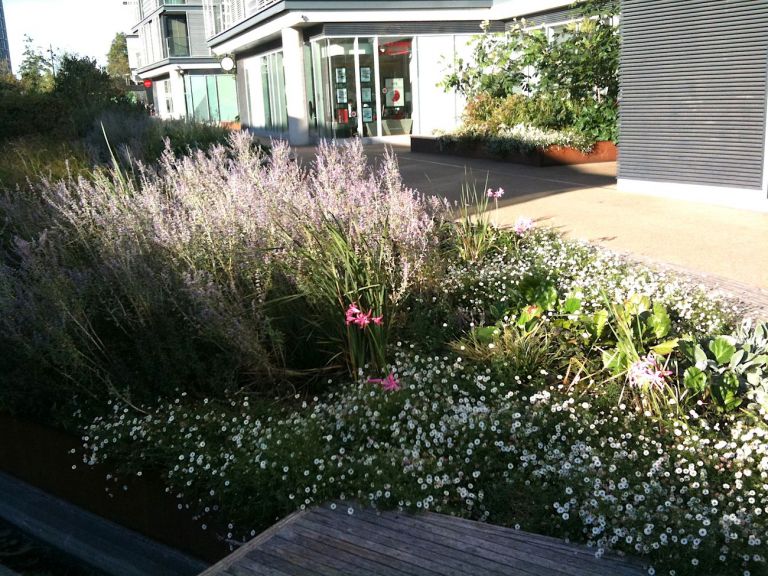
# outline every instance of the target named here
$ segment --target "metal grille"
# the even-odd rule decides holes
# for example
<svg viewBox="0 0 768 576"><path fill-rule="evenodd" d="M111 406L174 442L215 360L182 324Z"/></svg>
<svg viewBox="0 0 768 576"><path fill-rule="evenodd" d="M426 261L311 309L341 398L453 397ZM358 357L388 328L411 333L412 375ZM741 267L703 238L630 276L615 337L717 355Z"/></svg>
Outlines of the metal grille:
<svg viewBox="0 0 768 576"><path fill-rule="evenodd" d="M621 67L620 178L760 189L762 186L766 122L766 74L768 70L768 3L751 0L686 0L623 0L622 5L622 46Z"/></svg>

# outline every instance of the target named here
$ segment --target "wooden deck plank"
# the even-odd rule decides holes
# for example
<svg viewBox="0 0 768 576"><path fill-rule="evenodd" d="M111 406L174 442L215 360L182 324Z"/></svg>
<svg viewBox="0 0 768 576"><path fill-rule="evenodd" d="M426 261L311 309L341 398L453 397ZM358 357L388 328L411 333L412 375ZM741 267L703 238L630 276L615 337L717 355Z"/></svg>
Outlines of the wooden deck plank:
<svg viewBox="0 0 768 576"><path fill-rule="evenodd" d="M271 569L275 569L285 573L289 576L324 576L313 569L304 567L271 552L267 552L260 547L250 550L246 558L251 561L255 567L259 567L263 566ZM260 574L257 570L254 574Z"/></svg>
<svg viewBox="0 0 768 576"><path fill-rule="evenodd" d="M296 538L303 545L316 554L330 551L341 560L347 562L351 565L360 566L364 564L361 560L365 561L365 567L372 574L377 574L381 576L439 576L436 572L420 570L414 572L414 565L402 562L400 552L397 559L390 554L383 554L342 538L331 538L326 534L315 532L303 526L291 526L288 535L285 530L281 536Z"/></svg>
<svg viewBox="0 0 768 576"><path fill-rule="evenodd" d="M453 533L427 525L423 526L411 523L411 518L404 516L398 516L394 513L379 516L372 512L360 510L357 519L365 522L367 526L358 525L357 530L372 530L379 531L385 528L395 538L403 542L413 542L413 546L419 546L423 548L427 557L431 556L439 551L439 555L452 557L469 564L474 564L504 574L508 574L512 566L521 574L537 575L541 573L541 562L513 548L504 548L498 549L482 540L477 539L467 532L457 538ZM543 562L553 576L572 576L570 573L558 570L558 566L549 561Z"/></svg>
<svg viewBox="0 0 768 576"><path fill-rule="evenodd" d="M371 510L362 510L358 516L373 524L396 521L404 530L417 534L433 534L454 544L463 550L479 551L483 556L501 561L506 557L513 562L524 562L544 567L552 573L573 576L603 576L606 562L591 555L587 558L582 556L575 558L571 547L557 551L558 560L553 560L553 553L548 549L543 549L523 540L501 542L474 529L458 528L451 526L440 526L432 522L430 518L420 516L389 514L382 516ZM578 560L578 566L572 562ZM564 565L564 560L571 561Z"/></svg>
<svg viewBox="0 0 768 576"><path fill-rule="evenodd" d="M399 548L393 556L392 549L383 547L381 542L375 542L353 533L334 533L332 542L334 546L351 550L377 560L382 567L388 569L387 575L404 574L411 576L446 576L444 572L435 571L435 567L425 566L421 558ZM323 527L317 527L309 523L302 523L291 528L309 541L321 534L328 535L328 530ZM381 552L382 548L386 552Z"/></svg>
<svg viewBox="0 0 768 576"><path fill-rule="evenodd" d="M577 565L571 554L564 551L558 553L557 559L548 551L543 551L525 542L497 543L481 534L467 530L457 531L432 524L424 518L404 515L398 518L397 522L406 531L416 534L423 534L425 539L433 541L437 539L450 544L458 550L469 552L488 559L521 567L538 574L543 570L548 574L560 576L603 576L606 564L593 557L588 560L582 558ZM361 517L373 524L392 521L389 515L383 520L374 514L362 513Z"/></svg>
<svg viewBox="0 0 768 576"><path fill-rule="evenodd" d="M483 536L468 530L455 531L438 528L422 515L400 514L393 512L381 514L374 510L361 508L356 513L357 517L373 524L376 530L386 527L402 536L408 534L430 543L429 548L435 544L449 545L464 553L474 554L509 566L509 562L515 562L516 566L523 571L538 574L543 566L549 574L575 576L603 576L608 561L596 558L591 554L585 558L576 559L566 553L570 548L558 552L558 560L552 560L552 554L547 551L542 551L523 541L515 543L498 545ZM629 576L645 572L636 565L628 566L623 563L611 566L618 576L626 572ZM569 560L568 564L564 564L561 560ZM332 512L325 508L325 514Z"/></svg>
<svg viewBox="0 0 768 576"><path fill-rule="evenodd" d="M536 546L552 554L562 553L602 565L604 560L609 560L613 563L625 565L629 568L635 569L642 568L640 562L615 554L607 554L601 559L596 558L592 549L573 543L567 542L551 537L538 535L490 524L470 521L465 519L430 513L423 515L432 524L438 524L457 531L467 529L481 532L484 536L500 543L511 542L520 542Z"/></svg>
<svg viewBox="0 0 768 576"><path fill-rule="evenodd" d="M339 522L352 533L369 536L378 540L384 546L398 552L404 550L419 558L422 566L434 566L442 573L464 574L479 567L489 574L507 575L512 574L508 561L501 562L474 555L464 550L457 550L455 546L429 535L411 535L404 532L399 525L391 525L388 518L379 523L372 525L358 516L356 520L338 517ZM333 519L323 515L319 510L303 519L303 523L316 522L329 529L337 527ZM515 576L537 576L537 572L517 566Z"/></svg>
<svg viewBox="0 0 768 576"><path fill-rule="evenodd" d="M98 570L111 574L120 574L126 576L181 576L198 574L207 564L153 541L144 536L55 497L7 474L0 473L0 517L18 529Z"/></svg>
<svg viewBox="0 0 768 576"><path fill-rule="evenodd" d="M237 563L231 566L224 571L219 573L220 576L290 576L290 575L282 571L259 564L250 560L246 557L242 557Z"/></svg>
<svg viewBox="0 0 768 576"><path fill-rule="evenodd" d="M231 554L227 556L198 575L199 576L218 576L230 567L236 565L241 558L245 556L252 550L271 538L278 533L286 526L291 524L307 512L306 510L299 510L281 520L240 547Z"/></svg>
<svg viewBox="0 0 768 576"><path fill-rule="evenodd" d="M646 572L634 558L598 558L587 548L552 538L432 513L415 515L395 512L381 512L352 503L353 514L347 513L348 501L335 506L327 505L292 515L266 531L199 576L585 576L643 576Z"/></svg>

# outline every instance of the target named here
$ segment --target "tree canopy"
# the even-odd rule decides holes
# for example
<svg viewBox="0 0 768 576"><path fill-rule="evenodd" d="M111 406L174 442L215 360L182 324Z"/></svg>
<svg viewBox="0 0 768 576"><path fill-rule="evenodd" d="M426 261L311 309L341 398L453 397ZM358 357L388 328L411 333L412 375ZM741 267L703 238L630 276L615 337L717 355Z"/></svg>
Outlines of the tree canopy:
<svg viewBox="0 0 768 576"><path fill-rule="evenodd" d="M130 69L128 61L128 55L126 35L123 33L118 33L113 40L107 55L107 73L112 77L118 79L125 79L130 76Z"/></svg>

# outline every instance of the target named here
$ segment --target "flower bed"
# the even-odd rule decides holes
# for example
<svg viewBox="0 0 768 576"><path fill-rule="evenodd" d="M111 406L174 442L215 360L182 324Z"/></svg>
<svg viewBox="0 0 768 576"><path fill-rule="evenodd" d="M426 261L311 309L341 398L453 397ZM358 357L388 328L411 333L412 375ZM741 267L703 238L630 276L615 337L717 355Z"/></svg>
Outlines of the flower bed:
<svg viewBox="0 0 768 576"><path fill-rule="evenodd" d="M516 163L540 166L566 165L613 161L617 160L617 149L615 144L611 142L590 143L582 137L571 133L545 130L523 125L519 125L510 128L502 127L499 131L492 133L463 130L456 133L446 134L435 137L411 136L411 150L415 152L438 153L479 158L498 159Z"/></svg>
<svg viewBox="0 0 768 576"><path fill-rule="evenodd" d="M610 549L642 557L652 574L766 574L765 544L768 534L768 326L742 320L739 305L585 243L571 242L521 217L511 230L497 230L488 211L504 190L465 190L457 210L403 188L393 157L371 172L358 145L322 148L314 165L305 170L290 161L288 149L276 145L269 160L254 151L241 133L228 148L179 160L169 155L161 168L132 181L122 174L43 190L45 198L17 196L3 204L9 222L0 279L4 347L18 351L15 376L0 388L0 404L33 410L56 397L60 410L46 412L82 427L84 461L111 467L113 476L156 474L205 527L227 538L248 538L291 511L330 500L353 499L381 507L439 511L587 542L599 555ZM40 369L66 373L38 391L8 384Z"/></svg>

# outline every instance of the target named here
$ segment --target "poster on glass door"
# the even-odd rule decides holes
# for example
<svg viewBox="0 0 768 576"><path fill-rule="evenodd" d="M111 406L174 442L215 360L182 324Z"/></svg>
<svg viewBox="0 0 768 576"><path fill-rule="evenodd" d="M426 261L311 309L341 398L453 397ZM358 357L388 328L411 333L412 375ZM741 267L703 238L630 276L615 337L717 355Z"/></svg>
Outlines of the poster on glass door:
<svg viewBox="0 0 768 576"><path fill-rule="evenodd" d="M404 78L387 78L385 81L385 107L404 107Z"/></svg>

